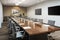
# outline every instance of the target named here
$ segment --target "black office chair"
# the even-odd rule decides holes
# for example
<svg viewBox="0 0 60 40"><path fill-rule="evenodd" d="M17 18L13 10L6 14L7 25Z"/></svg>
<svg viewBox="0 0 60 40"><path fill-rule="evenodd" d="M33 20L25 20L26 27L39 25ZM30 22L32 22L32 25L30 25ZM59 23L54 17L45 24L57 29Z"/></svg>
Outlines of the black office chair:
<svg viewBox="0 0 60 40"><path fill-rule="evenodd" d="M11 25L10 22L11 24L11 19L9 17L8 19L8 27L9 29Z"/></svg>
<svg viewBox="0 0 60 40"><path fill-rule="evenodd" d="M11 19L9 17L8 22L8 33L11 34L12 32L12 28Z"/></svg>
<svg viewBox="0 0 60 40"><path fill-rule="evenodd" d="M48 20L48 23L46 24L54 26L55 25L55 21L51 20Z"/></svg>
<svg viewBox="0 0 60 40"><path fill-rule="evenodd" d="M35 22L38 22L36 18L31 19Z"/></svg>
<svg viewBox="0 0 60 40"><path fill-rule="evenodd" d="M20 27L16 26L15 25L16 32L19 31L20 31Z"/></svg>
<svg viewBox="0 0 60 40"><path fill-rule="evenodd" d="M33 21L33 18L30 19Z"/></svg>
<svg viewBox="0 0 60 40"><path fill-rule="evenodd" d="M55 25L55 21L51 20L50 21L49 19L47 24L53 26ZM53 38L50 34L49 32L48 35L48 39L51 40L56 40L54 39ZM53 32L52 31L52 33L53 33Z"/></svg>
<svg viewBox="0 0 60 40"><path fill-rule="evenodd" d="M20 26L19 26L15 24L14 23L15 32L15 36L16 40L20 40L24 38L25 33L24 30L21 30Z"/></svg>
<svg viewBox="0 0 60 40"><path fill-rule="evenodd" d="M43 23L43 19L39 19L37 20L41 23Z"/></svg>
<svg viewBox="0 0 60 40"><path fill-rule="evenodd" d="M29 19L29 17L26 18Z"/></svg>
<svg viewBox="0 0 60 40"><path fill-rule="evenodd" d="M9 19L8 23L9 21L8 25L9 25L8 29L9 31L8 30L9 36L9 40L11 40L15 39L15 32L14 27L14 23L9 17Z"/></svg>

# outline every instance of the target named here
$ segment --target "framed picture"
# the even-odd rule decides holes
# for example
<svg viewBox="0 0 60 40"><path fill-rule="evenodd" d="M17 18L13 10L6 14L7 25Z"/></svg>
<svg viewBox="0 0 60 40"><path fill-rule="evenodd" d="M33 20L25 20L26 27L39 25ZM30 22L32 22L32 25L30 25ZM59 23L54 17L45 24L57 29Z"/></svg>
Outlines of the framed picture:
<svg viewBox="0 0 60 40"><path fill-rule="evenodd" d="M35 9L35 15L41 15L42 8L41 10L41 8L39 9Z"/></svg>
<svg viewBox="0 0 60 40"><path fill-rule="evenodd" d="M12 14L18 14L19 12L20 11L16 9L12 9Z"/></svg>

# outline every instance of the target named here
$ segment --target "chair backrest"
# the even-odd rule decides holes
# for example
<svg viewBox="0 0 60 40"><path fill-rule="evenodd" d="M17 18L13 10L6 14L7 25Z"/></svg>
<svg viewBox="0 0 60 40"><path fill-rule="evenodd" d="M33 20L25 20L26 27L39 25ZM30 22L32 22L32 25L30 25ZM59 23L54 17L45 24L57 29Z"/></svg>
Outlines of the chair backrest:
<svg viewBox="0 0 60 40"><path fill-rule="evenodd" d="M29 19L29 17L26 18Z"/></svg>
<svg viewBox="0 0 60 40"><path fill-rule="evenodd" d="M43 23L43 19L39 19L37 20L41 23Z"/></svg>
<svg viewBox="0 0 60 40"><path fill-rule="evenodd" d="M15 26L16 32L19 31L20 31L20 27L19 26Z"/></svg>
<svg viewBox="0 0 60 40"><path fill-rule="evenodd" d="M32 21L34 21L34 18L31 18Z"/></svg>
<svg viewBox="0 0 60 40"><path fill-rule="evenodd" d="M34 22L38 22L36 18L33 19Z"/></svg>
<svg viewBox="0 0 60 40"><path fill-rule="evenodd" d="M55 21L51 20L48 20L48 25L53 25L54 26L55 25Z"/></svg>

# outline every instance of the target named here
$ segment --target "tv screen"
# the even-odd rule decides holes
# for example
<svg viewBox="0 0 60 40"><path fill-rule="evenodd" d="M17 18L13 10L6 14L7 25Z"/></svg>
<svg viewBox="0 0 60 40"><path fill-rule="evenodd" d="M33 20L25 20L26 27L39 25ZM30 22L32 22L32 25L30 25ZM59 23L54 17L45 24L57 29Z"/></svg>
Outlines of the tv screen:
<svg viewBox="0 0 60 40"><path fill-rule="evenodd" d="M41 15L41 9L35 9L35 15Z"/></svg>
<svg viewBox="0 0 60 40"><path fill-rule="evenodd" d="M60 6L54 6L52 7L48 7L48 15L60 15Z"/></svg>

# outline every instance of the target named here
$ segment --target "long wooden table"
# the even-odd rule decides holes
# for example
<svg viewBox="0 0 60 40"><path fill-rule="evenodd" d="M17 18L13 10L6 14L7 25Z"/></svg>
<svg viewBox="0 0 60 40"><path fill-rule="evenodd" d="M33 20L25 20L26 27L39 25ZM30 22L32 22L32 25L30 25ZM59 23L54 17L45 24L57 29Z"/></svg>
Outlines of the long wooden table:
<svg viewBox="0 0 60 40"><path fill-rule="evenodd" d="M20 25L22 23L20 22L20 18L14 18L12 17L11 19L13 19L17 24L20 25L20 27L22 27L23 29L29 34L29 36L31 36L31 38L28 38L32 40L34 38L34 40L37 39L36 37L37 34L39 36L38 38L38 40L42 39L41 40L45 40L45 39L42 38L47 37L47 34L51 32L57 31L60 30L60 28L54 27L54 26L51 26L49 25L49 27L45 27L43 26L44 24L41 24L41 23L36 23L30 20L26 20L26 22L24 23L24 25ZM26 27L28 23L28 21L30 22L29 24L31 28L31 29L24 29L24 27ZM42 34L44 37L40 37ZM34 28L33 25L36 27ZM49 40L46 38L46 40ZM40 37L40 39L39 38ZM18 20L19 19L19 20ZM24 20L24 19L23 19ZM34 23L34 24L33 23ZM33 36L34 35L34 36ZM40 35L40 36L39 36ZM32 36L33 36L33 37ZM34 38L35 37L35 38Z"/></svg>

